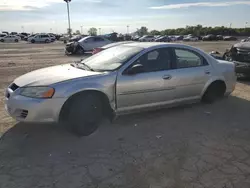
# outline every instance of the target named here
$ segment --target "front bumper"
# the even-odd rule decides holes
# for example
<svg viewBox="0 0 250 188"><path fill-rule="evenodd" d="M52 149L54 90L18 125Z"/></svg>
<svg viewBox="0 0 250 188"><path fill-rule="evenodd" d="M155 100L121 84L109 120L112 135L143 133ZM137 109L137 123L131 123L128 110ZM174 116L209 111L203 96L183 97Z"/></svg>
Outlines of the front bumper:
<svg viewBox="0 0 250 188"><path fill-rule="evenodd" d="M63 105L67 99L65 98L60 98L42 99L38 99L26 97L20 95L16 95L12 93L5 97L5 109L9 115L18 121L27 122L58 122L59 120L59 116L61 109ZM7 91L5 92L8 92L8 88Z"/></svg>
<svg viewBox="0 0 250 188"><path fill-rule="evenodd" d="M241 74L242 74L250 76L250 63L235 62L234 61L235 65L235 69L236 73Z"/></svg>

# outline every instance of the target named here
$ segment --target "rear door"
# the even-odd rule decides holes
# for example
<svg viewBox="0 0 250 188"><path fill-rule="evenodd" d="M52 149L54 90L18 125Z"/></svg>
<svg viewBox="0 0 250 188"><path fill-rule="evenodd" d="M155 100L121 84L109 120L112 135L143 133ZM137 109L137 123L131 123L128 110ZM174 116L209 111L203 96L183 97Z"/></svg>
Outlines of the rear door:
<svg viewBox="0 0 250 188"><path fill-rule="evenodd" d="M197 52L189 49L183 48L173 48L174 64L176 72L174 73L173 80L176 84L176 90L175 99L182 100L188 99L199 98L205 85L211 76L212 72L212 68L203 56Z"/></svg>
<svg viewBox="0 0 250 188"><path fill-rule="evenodd" d="M96 47L101 47L107 44L106 40L100 37L94 37L94 39L93 48L91 49L98 48Z"/></svg>

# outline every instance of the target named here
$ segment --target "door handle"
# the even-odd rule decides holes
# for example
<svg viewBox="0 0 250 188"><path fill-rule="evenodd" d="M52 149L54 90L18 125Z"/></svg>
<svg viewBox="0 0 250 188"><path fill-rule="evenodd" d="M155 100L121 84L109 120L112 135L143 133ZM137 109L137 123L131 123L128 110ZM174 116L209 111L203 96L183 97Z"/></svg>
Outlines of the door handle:
<svg viewBox="0 0 250 188"><path fill-rule="evenodd" d="M207 70L206 72L205 70L205 74L209 75L210 73L211 72Z"/></svg>
<svg viewBox="0 0 250 188"><path fill-rule="evenodd" d="M162 78L165 80L169 80L173 77L170 75L164 75Z"/></svg>

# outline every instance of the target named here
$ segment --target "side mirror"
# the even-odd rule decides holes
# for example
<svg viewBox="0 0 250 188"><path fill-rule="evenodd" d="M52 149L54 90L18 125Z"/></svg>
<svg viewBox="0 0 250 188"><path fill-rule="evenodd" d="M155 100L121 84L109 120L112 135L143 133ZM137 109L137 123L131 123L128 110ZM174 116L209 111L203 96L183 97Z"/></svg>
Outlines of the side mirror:
<svg viewBox="0 0 250 188"><path fill-rule="evenodd" d="M144 72L144 68L142 64L136 64L132 66L127 72L128 75L132 75Z"/></svg>

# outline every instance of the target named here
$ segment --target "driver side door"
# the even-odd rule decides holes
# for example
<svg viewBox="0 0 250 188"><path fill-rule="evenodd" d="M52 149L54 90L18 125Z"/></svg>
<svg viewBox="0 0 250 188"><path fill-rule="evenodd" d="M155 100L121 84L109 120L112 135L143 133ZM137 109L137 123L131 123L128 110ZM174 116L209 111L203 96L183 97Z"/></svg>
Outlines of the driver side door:
<svg viewBox="0 0 250 188"><path fill-rule="evenodd" d="M118 112L123 112L129 110L134 110L142 108L157 106L158 105L169 102L174 99L174 95L175 89L174 84L171 80L172 67L172 57L169 48L161 48L154 50L150 51L140 57L134 62L124 71L118 73L116 93L117 93L117 108ZM133 74L129 74L127 71L136 65L142 65L144 71Z"/></svg>

